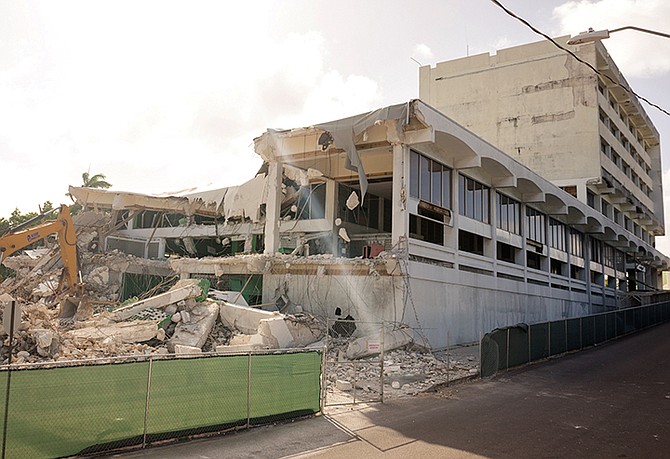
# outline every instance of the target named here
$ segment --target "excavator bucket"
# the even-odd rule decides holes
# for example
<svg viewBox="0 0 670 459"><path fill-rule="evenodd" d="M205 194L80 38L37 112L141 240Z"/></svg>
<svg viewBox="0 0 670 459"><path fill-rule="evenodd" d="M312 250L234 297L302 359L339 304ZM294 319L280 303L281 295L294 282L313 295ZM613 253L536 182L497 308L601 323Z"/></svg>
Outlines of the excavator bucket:
<svg viewBox="0 0 670 459"><path fill-rule="evenodd" d="M84 320L88 318L92 315L92 309L87 297L83 296L66 296L61 300L60 307L60 320L64 322L73 322L77 320Z"/></svg>

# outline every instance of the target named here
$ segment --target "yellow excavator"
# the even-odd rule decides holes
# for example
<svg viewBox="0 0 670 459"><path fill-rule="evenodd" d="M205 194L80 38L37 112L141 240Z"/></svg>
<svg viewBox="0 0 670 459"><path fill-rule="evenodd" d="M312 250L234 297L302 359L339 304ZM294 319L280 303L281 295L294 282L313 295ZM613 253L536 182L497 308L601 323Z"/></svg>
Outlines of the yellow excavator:
<svg viewBox="0 0 670 459"><path fill-rule="evenodd" d="M10 255L52 234L56 234L64 267L56 292L58 294L67 292L67 296L61 299L61 319L66 320L74 319L76 313L83 300L83 284L80 280L80 275L78 267L76 239L75 229L69 208L65 205L61 205L56 219L32 226L31 224L48 216L51 212L39 216L9 230L0 236L0 264Z"/></svg>

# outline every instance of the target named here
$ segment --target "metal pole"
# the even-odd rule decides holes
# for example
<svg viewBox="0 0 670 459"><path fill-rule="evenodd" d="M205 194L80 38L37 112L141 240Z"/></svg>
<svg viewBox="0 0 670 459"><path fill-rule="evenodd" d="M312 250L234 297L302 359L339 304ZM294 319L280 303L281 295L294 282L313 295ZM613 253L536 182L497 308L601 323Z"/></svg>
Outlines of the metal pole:
<svg viewBox="0 0 670 459"><path fill-rule="evenodd" d="M146 447L147 434L148 428L148 416L150 397L151 388L151 384L152 366L153 358L151 355L149 358L148 376L147 385L147 390L145 402L144 426L143 431L143 437L142 448Z"/></svg>
<svg viewBox="0 0 670 459"><path fill-rule="evenodd" d="M506 368L509 369L509 355L510 333L510 329L508 326L506 336Z"/></svg>
<svg viewBox="0 0 670 459"><path fill-rule="evenodd" d="M250 427L251 404L251 362L251 350L248 353L248 374L247 397L247 421L246 428Z"/></svg>
<svg viewBox="0 0 670 459"><path fill-rule="evenodd" d="M532 325L528 325L528 362L529 364L532 360L532 344L531 335Z"/></svg>
<svg viewBox="0 0 670 459"><path fill-rule="evenodd" d="M584 349L583 348L583 317L580 316L580 322L579 320L580 330L580 350Z"/></svg>
<svg viewBox="0 0 670 459"><path fill-rule="evenodd" d="M322 357L321 382L320 412L323 412L326 402L327 392L326 388L327 380L327 363L328 345L329 337L328 330L330 330L330 318L327 319L326 336L324 340L324 345Z"/></svg>
<svg viewBox="0 0 670 459"><path fill-rule="evenodd" d="M564 322L565 326L565 353L569 352L568 351L568 329L567 320L566 318Z"/></svg>
<svg viewBox="0 0 670 459"><path fill-rule="evenodd" d="M548 322L548 332L547 336L548 350L548 355L550 358L551 354L551 322Z"/></svg>
<svg viewBox="0 0 670 459"><path fill-rule="evenodd" d="M9 353L8 362L7 379L5 403L5 408L3 428L2 449L2 459L5 459L6 455L7 426L8 422L8 415L10 394L11 376L11 363L14 343L13 341L16 301L12 300L10 310L9 344Z"/></svg>
<svg viewBox="0 0 670 459"><path fill-rule="evenodd" d="M450 334L448 330L447 332L447 379L447 383L449 383L450 379L450 358L449 354L450 350Z"/></svg>
<svg viewBox="0 0 670 459"><path fill-rule="evenodd" d="M381 369L381 403L384 403L384 351L385 329L385 321L382 321L381 338L381 346L380 355L381 361L380 365Z"/></svg>

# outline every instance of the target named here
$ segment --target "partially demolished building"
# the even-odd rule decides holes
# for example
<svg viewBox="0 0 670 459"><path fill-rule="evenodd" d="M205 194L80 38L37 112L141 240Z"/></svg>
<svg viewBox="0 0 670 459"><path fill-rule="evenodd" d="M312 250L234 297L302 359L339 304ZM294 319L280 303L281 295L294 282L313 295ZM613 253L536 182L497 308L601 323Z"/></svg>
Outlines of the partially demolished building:
<svg viewBox="0 0 670 459"><path fill-rule="evenodd" d="M627 282L626 265L634 261L644 269L647 283L656 285L670 260L649 244L418 99L365 114L305 128L268 131L255 140L255 150L265 162L256 177L237 187L179 196L158 196L71 187L69 192L85 209L110 213L112 224L100 229L88 247L100 251L118 250L141 257L168 260L171 269L183 278L209 278L214 288L224 291L241 291L247 303L285 312L309 312L325 318L352 317L362 324L384 322L410 325L436 349L450 344L471 342L493 328L521 322L536 322L588 314L620 306L627 291L638 287Z"/></svg>

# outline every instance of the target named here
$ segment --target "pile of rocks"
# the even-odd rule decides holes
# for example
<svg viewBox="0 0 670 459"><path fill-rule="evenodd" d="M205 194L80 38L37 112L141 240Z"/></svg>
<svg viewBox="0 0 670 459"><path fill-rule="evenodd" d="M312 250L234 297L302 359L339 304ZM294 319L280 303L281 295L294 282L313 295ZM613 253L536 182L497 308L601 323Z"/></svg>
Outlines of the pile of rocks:
<svg viewBox="0 0 670 459"><path fill-rule="evenodd" d="M371 401L380 399L382 380L384 385L384 398L399 398L412 396L452 382L475 376L479 373L479 346L456 347L448 352L424 353L413 350L397 349L384 353L382 378L382 362L379 355L355 360L346 359L343 345L337 343L328 350L326 369L326 385L329 397L344 401L352 398L356 389L356 399L362 401Z"/></svg>

